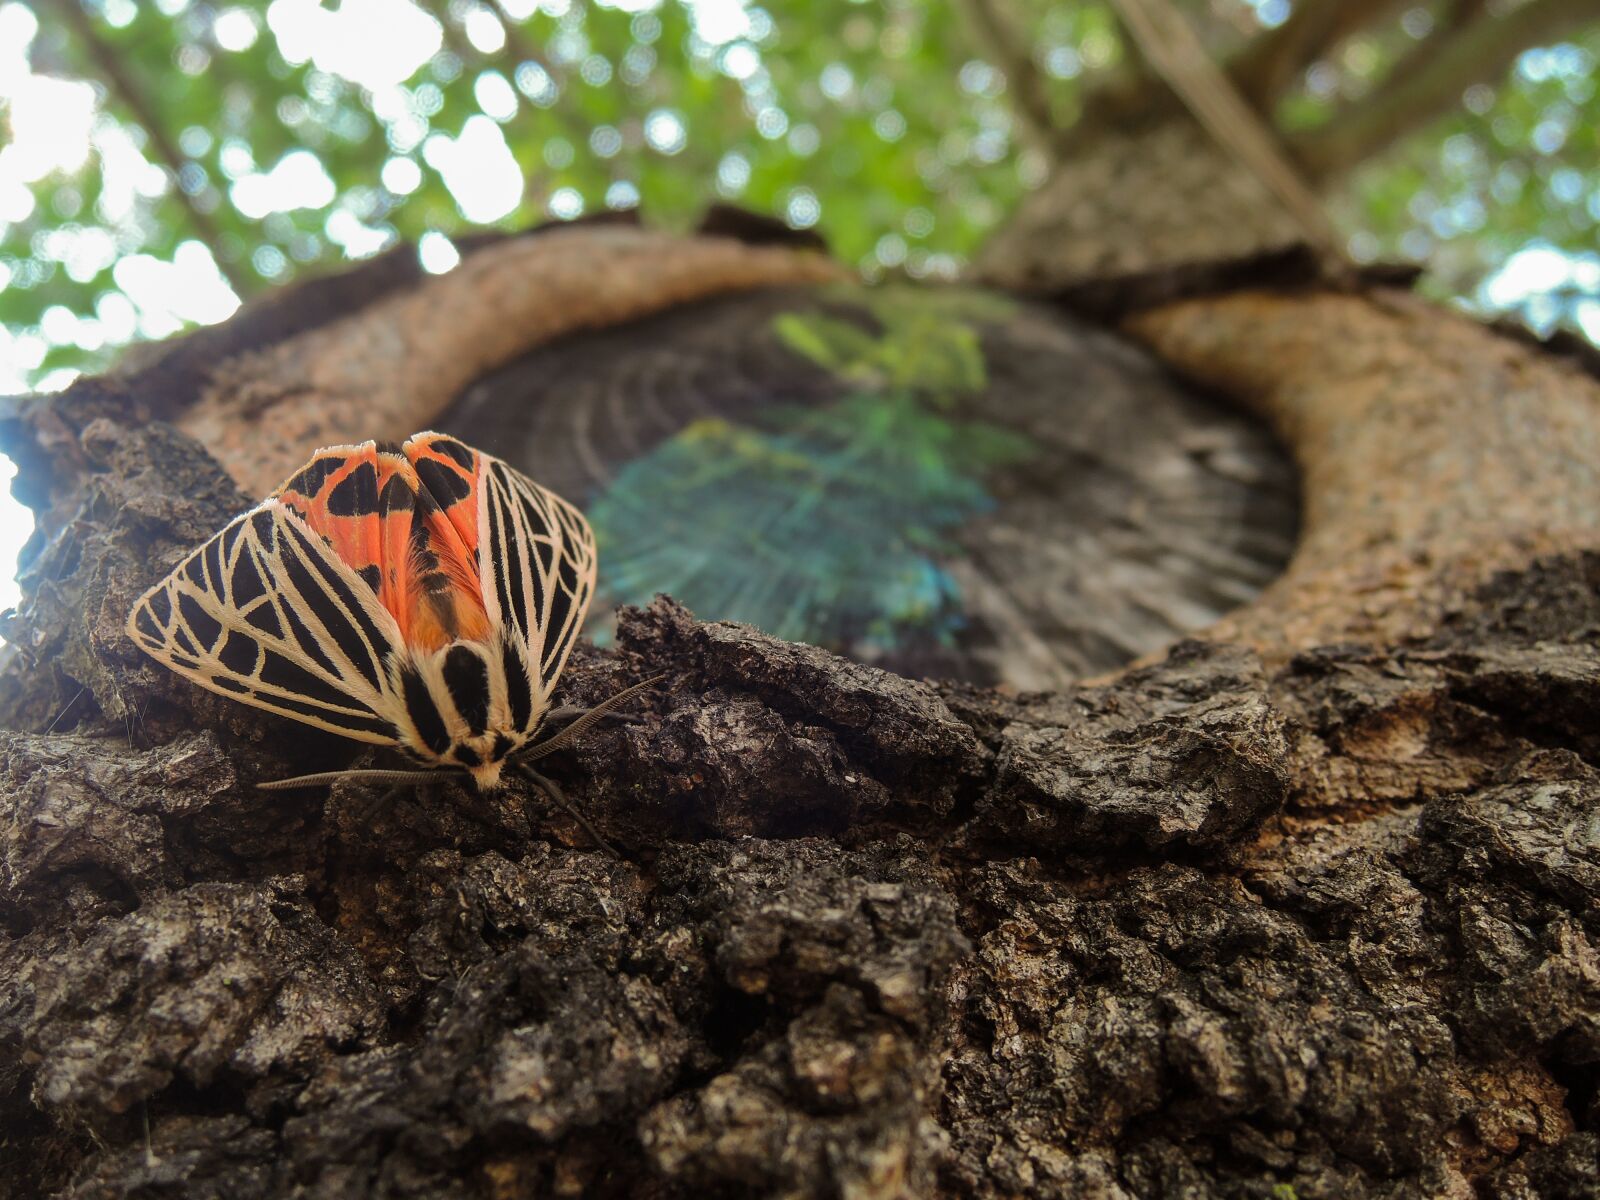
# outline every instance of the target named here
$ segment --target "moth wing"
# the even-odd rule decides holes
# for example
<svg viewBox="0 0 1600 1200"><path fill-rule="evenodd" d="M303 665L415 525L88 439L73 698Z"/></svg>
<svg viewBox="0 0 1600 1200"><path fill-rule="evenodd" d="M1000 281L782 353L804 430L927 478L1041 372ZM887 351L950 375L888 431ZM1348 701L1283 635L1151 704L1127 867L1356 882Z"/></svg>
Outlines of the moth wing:
<svg viewBox="0 0 1600 1200"><path fill-rule="evenodd" d="M521 639L542 700L548 697L566 663L585 618L595 585L597 556L593 530L579 509L498 459L480 454L479 563L487 612Z"/></svg>
<svg viewBox="0 0 1600 1200"><path fill-rule="evenodd" d="M399 627L353 568L343 562L296 512L273 498L233 520L135 603L126 627L131 639L158 661L208 690L353 739L383 745L399 743L395 716L401 707L390 682L386 661L399 645Z"/></svg>
<svg viewBox="0 0 1600 1200"><path fill-rule="evenodd" d="M477 531L479 505L477 452L453 438L437 433L418 433L400 447L414 491L415 511L409 514L414 542L408 565L416 596L410 621L402 621L409 642L434 650L453 640L486 641L494 625L485 608Z"/></svg>
<svg viewBox="0 0 1600 1200"><path fill-rule="evenodd" d="M386 607L397 610L389 596L390 582L385 576L385 544L379 509L379 497L384 465L374 442L319 449L307 463L270 496L295 512L331 549L334 556L355 570Z"/></svg>
<svg viewBox="0 0 1600 1200"><path fill-rule="evenodd" d="M481 504L478 492L482 463L489 458L449 435L422 431L404 442L403 453L415 471L421 489L427 493L435 508L438 524L431 532L433 541L442 544L450 554L459 554L476 581L480 536L479 520Z"/></svg>

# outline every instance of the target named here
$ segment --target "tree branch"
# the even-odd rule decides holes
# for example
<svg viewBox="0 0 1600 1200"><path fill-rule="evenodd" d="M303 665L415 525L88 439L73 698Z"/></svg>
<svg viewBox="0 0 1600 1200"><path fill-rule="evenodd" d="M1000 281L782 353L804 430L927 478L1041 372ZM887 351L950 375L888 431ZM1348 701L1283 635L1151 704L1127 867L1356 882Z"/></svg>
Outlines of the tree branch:
<svg viewBox="0 0 1600 1200"><path fill-rule="evenodd" d="M636 228L595 224L551 229L536 236L506 239L464 257L460 265L306 333L215 366L205 395L175 422L214 452L249 492L266 494L332 429L362 429L375 437L394 437L428 426L468 384L559 335L643 316L689 300L761 287L838 281L845 269L816 253L746 245L727 238L677 238Z"/></svg>
<svg viewBox="0 0 1600 1200"><path fill-rule="evenodd" d="M1320 201L1286 157L1274 131L1243 100L1224 73L1212 62L1190 25L1164 0L1114 0L1115 10L1149 62L1212 137L1271 192L1298 223L1305 238L1330 255L1341 256L1340 241Z"/></svg>
<svg viewBox="0 0 1600 1200"><path fill-rule="evenodd" d="M53 6L83 46L101 77L115 97L147 134L152 148L172 176L175 191L201 241L207 245L218 268L242 300L250 290L244 277L221 253L223 234L211 214L200 208L193 197L181 186L180 173L188 159L169 135L139 83L128 70L115 49L103 40L78 0L53 0Z"/></svg>
<svg viewBox="0 0 1600 1200"><path fill-rule="evenodd" d="M967 0L965 7L981 41L1005 74L1014 99L1013 108L1029 139L1054 157L1061 147L1061 130L1054 117L1047 85L1028 52L1026 39L1019 37L999 8L999 0Z"/></svg>
<svg viewBox="0 0 1600 1200"><path fill-rule="evenodd" d="M1228 72L1244 99L1259 112L1269 112L1296 76L1314 61L1329 54L1340 42L1400 5L1401 0L1299 0L1288 20L1279 28L1255 39L1235 60Z"/></svg>
<svg viewBox="0 0 1600 1200"><path fill-rule="evenodd" d="M1454 588L1475 589L1500 569L1515 569L1539 554L1573 552L1595 544L1600 495L1593 482L1600 455L1600 384L1544 351L1495 337L1475 322L1398 292L1285 294L1261 290L1180 302L1135 314L1123 328L1181 374L1242 402L1277 430L1299 466L1304 499L1298 547L1289 569L1265 593L1209 631L1211 636L1249 641L1276 662L1317 644L1404 644L1408 631L1441 619Z"/></svg>
<svg viewBox="0 0 1600 1200"><path fill-rule="evenodd" d="M1437 35L1371 94L1345 109L1323 125L1297 136L1291 147L1309 177L1318 182L1336 176L1375 155L1445 113L1470 85L1499 78L1525 48L1560 38L1566 31L1600 17L1600 0L1534 0L1499 16L1484 16Z"/></svg>

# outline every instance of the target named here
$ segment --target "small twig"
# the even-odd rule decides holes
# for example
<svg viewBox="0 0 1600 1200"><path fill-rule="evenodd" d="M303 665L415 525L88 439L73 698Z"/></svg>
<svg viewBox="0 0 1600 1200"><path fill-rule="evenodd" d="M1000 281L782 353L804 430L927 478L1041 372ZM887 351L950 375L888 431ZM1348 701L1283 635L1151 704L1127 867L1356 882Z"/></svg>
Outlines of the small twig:
<svg viewBox="0 0 1600 1200"><path fill-rule="evenodd" d="M152 1168L158 1165L161 1161L154 1151L147 1102L141 1102L141 1113L145 1146L145 1164L147 1168Z"/></svg>
<svg viewBox="0 0 1600 1200"><path fill-rule="evenodd" d="M353 813L359 826L366 826L375 818L378 813L410 791L420 791L426 784L396 785L367 803L356 805Z"/></svg>
<svg viewBox="0 0 1600 1200"><path fill-rule="evenodd" d="M82 685L72 698L66 703L44 731L44 735L50 735L60 722L87 691L87 685Z"/></svg>

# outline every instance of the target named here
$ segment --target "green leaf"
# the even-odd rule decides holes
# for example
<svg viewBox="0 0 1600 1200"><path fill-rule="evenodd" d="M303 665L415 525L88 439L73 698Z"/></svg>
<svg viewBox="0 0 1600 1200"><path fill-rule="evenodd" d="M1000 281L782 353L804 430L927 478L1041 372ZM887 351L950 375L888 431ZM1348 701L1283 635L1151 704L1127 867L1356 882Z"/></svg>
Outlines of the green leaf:
<svg viewBox="0 0 1600 1200"><path fill-rule="evenodd" d="M791 313L778 316L774 322L774 329L788 348L830 371L843 376L856 376L872 371L880 355L879 341L858 326L822 314L810 313Z"/></svg>

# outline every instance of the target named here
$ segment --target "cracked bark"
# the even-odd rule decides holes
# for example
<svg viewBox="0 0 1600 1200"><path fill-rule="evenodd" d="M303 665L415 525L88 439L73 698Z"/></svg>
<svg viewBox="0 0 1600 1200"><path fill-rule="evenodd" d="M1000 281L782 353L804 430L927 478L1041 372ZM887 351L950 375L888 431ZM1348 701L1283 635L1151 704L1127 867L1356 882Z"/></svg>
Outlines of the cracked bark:
<svg viewBox="0 0 1600 1200"><path fill-rule="evenodd" d="M1600 1189L1600 855L1594 714L1600 695L1600 556L1592 444L1600 387L1567 364L1389 292L1304 289L1189 298L1129 317L1130 332L1272 421L1300 463L1308 521L1286 577L1221 625L1101 679L1024 695L909 679L659 603L623 613L614 649L579 652L564 690L578 704L658 670L670 679L637 715L555 760L548 770L626 853L619 863L591 850L566 816L516 789L481 798L440 784L379 806L360 788L269 796L251 781L372 756L199 691L144 661L119 633L127 603L161 569L245 503L228 469L198 443L130 406L142 377L81 385L11 427L31 494L54 507L11 638L47 670L9 667L0 750L0 1152L19 1195L896 1195L1583 1196ZM318 327L232 350L287 377L292 345L323 345ZM176 418L236 368L181 376L169 361L163 378L201 381L164 399ZM381 290L346 320L392 321L394 294Z"/></svg>

